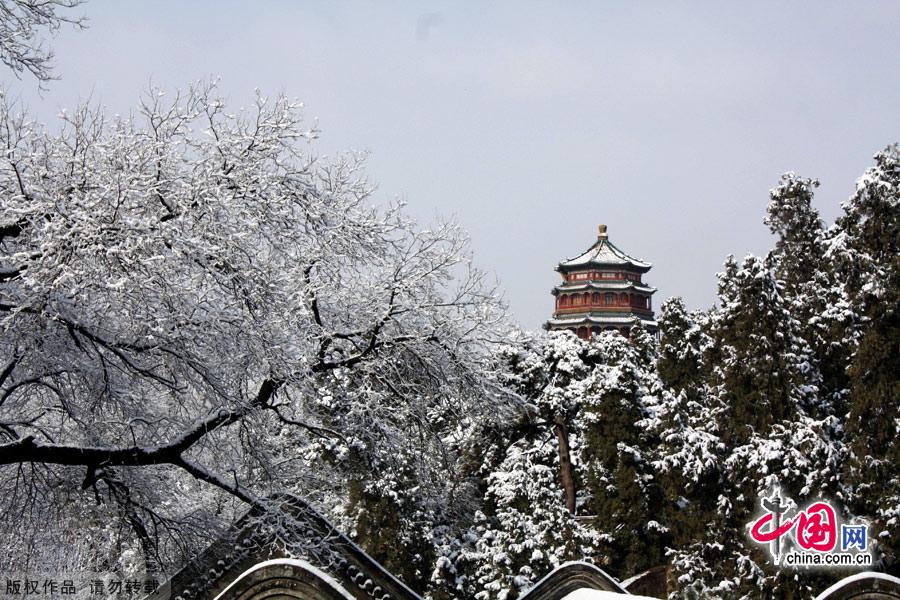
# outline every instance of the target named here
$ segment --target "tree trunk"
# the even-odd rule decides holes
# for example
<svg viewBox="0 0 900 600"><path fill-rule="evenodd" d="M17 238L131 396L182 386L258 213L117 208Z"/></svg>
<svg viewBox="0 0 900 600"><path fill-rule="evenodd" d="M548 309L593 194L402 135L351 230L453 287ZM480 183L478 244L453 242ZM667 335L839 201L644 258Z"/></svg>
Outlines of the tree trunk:
<svg viewBox="0 0 900 600"><path fill-rule="evenodd" d="M570 456L567 426L562 416L557 416L554 428L558 441L558 445L561 482L565 493L567 510L574 515L575 512L575 488L571 465Z"/></svg>

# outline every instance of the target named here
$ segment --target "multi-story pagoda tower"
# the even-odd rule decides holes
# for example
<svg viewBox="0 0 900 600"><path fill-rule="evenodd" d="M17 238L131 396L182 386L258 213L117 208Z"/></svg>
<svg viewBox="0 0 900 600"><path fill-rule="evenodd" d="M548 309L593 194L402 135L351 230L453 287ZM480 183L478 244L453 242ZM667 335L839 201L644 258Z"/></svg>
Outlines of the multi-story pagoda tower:
<svg viewBox="0 0 900 600"><path fill-rule="evenodd" d="M651 296L657 289L642 283L642 275L651 269L651 264L628 255L609 241L606 225L600 225L597 241L586 251L578 256L560 263L555 269L562 275L563 282L552 290L556 303L554 315L544 326L551 330L568 329L585 339L604 330L617 330L627 336L631 327L639 320L650 332L656 332L657 326L652 309Z"/></svg>

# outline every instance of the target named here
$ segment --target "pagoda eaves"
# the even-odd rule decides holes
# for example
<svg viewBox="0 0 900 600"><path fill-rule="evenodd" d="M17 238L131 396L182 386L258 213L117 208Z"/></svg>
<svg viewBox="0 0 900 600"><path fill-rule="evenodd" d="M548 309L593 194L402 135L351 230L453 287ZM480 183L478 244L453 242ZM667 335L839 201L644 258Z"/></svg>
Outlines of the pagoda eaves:
<svg viewBox="0 0 900 600"><path fill-rule="evenodd" d="M651 263L632 257L610 242L607 236L605 226L601 225L597 241L586 251L577 257L563 261L557 266L556 271L565 272L583 269L587 267L629 267L635 271L642 273L649 271L652 267Z"/></svg>

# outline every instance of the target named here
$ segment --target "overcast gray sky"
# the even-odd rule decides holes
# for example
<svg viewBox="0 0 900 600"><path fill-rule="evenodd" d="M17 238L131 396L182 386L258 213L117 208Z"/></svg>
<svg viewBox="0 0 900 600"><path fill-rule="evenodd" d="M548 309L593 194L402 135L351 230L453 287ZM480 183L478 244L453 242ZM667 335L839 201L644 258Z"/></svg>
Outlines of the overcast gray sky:
<svg viewBox="0 0 900 600"><path fill-rule="evenodd" d="M118 113L129 111L149 82L171 88L217 75L232 107L251 103L254 88L300 98L323 131L320 153L352 148L370 151L369 173L384 199L401 196L420 220L452 215L471 233L476 264L498 275L514 315L524 328L537 328L550 315L556 262L580 253L595 240L597 223L609 225L610 239L624 249L655 264L645 279L659 288L654 307L667 297L681 294L692 308L706 308L715 300L715 276L726 254L764 253L773 242L762 222L769 190L788 169L823 180L816 203L825 218L831 222L875 152L900 136L900 2L613 2L371 3L91 0L80 9L91 20L85 32L61 31L53 42L61 79L40 96L32 79L17 80L3 69L2 82L44 122L89 96Z"/></svg>

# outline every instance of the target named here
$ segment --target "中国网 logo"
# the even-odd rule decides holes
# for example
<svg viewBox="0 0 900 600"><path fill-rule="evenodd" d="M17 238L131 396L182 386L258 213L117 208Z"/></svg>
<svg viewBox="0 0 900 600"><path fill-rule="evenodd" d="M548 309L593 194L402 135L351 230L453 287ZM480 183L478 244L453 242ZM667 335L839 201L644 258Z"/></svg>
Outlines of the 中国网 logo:
<svg viewBox="0 0 900 600"><path fill-rule="evenodd" d="M763 514L748 525L750 536L755 543L767 545L776 566L844 567L867 566L872 565L872 556L868 548L869 543L868 526L865 522L840 522L836 510L829 502L820 500L811 503L804 509L791 509L794 504L781 496L780 491L775 490L770 497L761 498Z"/></svg>

